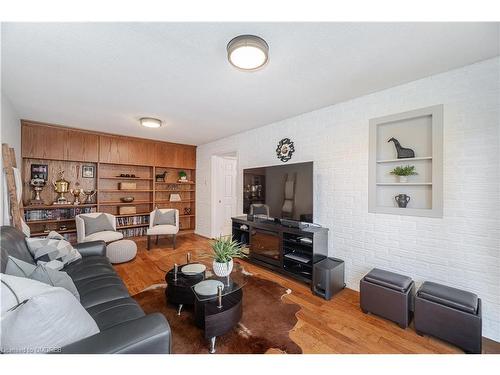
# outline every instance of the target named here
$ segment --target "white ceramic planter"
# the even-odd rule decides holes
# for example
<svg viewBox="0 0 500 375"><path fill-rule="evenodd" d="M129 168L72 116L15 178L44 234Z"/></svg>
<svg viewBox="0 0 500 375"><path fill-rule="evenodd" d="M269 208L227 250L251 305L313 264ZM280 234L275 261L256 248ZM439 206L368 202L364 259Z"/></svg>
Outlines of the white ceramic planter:
<svg viewBox="0 0 500 375"><path fill-rule="evenodd" d="M233 268L233 260L232 260L227 263L222 263L216 262L214 259L213 266L213 270L215 274L216 275L220 277L225 277L229 275L232 272Z"/></svg>
<svg viewBox="0 0 500 375"><path fill-rule="evenodd" d="M399 176L399 182L402 183L407 183L408 181L408 176Z"/></svg>

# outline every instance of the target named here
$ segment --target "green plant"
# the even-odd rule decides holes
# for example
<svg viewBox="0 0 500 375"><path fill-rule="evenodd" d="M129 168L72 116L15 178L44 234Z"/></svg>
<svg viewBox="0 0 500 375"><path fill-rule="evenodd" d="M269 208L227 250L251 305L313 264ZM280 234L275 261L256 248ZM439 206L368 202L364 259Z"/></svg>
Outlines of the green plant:
<svg viewBox="0 0 500 375"><path fill-rule="evenodd" d="M415 166L412 166L408 165L406 166L399 166L393 169L390 173L391 174L398 176L410 176L419 174L415 171Z"/></svg>
<svg viewBox="0 0 500 375"><path fill-rule="evenodd" d="M178 172L179 178L187 177L187 175L185 171L182 170Z"/></svg>
<svg viewBox="0 0 500 375"><path fill-rule="evenodd" d="M243 251L241 244L233 240L232 240L230 236L224 237L221 236L212 242L213 258L216 262L221 263L226 263L230 262L234 258L243 258L247 256Z"/></svg>

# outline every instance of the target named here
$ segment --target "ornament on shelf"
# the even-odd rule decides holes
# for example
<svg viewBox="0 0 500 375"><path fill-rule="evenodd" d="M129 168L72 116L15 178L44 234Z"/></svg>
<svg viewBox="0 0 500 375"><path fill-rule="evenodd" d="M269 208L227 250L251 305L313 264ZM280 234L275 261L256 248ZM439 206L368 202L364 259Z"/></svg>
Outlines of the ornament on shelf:
<svg viewBox="0 0 500 375"><path fill-rule="evenodd" d="M402 147L397 139L396 139L392 137L387 141L389 142L393 142L397 152L397 157L398 159L407 158L413 158L415 157L415 153L412 149L408 148Z"/></svg>

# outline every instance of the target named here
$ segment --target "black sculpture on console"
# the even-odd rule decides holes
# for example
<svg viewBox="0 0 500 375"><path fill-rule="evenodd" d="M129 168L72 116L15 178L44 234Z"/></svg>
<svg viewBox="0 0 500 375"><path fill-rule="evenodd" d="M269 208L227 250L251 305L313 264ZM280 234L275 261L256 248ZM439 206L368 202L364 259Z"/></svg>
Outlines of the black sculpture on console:
<svg viewBox="0 0 500 375"><path fill-rule="evenodd" d="M409 148L405 148L401 146L398 140L392 137L387 141L389 142L393 141L397 151L397 157L398 159L407 158L414 158L415 154L413 150Z"/></svg>

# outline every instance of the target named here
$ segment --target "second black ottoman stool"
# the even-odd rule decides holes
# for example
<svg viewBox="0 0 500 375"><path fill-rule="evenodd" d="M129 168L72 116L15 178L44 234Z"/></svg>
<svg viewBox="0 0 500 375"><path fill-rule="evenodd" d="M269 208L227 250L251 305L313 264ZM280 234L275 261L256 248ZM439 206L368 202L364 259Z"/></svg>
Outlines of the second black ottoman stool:
<svg viewBox="0 0 500 375"><path fill-rule="evenodd" d="M411 311L414 286L413 280L409 277L395 273L375 268L368 273L360 282L360 303L362 311L366 313L370 312L374 314L395 322L402 328L407 328L411 320Z"/></svg>

